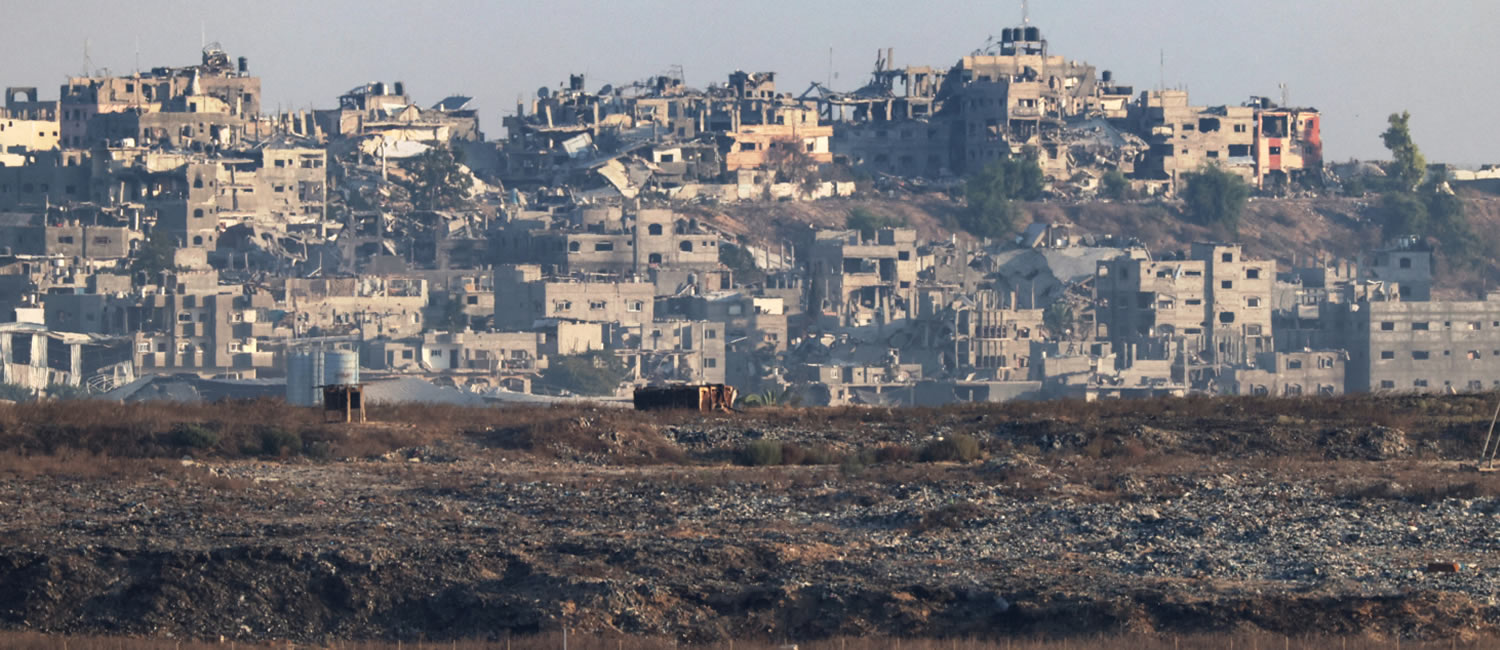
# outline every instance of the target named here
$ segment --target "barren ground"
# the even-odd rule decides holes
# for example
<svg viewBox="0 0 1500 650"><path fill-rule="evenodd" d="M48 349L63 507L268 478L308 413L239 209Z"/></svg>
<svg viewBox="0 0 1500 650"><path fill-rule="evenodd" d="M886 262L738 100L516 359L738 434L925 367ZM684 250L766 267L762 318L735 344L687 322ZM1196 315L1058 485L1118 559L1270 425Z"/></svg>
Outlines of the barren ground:
<svg viewBox="0 0 1500 650"><path fill-rule="evenodd" d="M1248 633L1471 640L1496 633L1500 561L1493 533L1500 518L1500 478L1460 467L1477 446L1496 395L1433 398L1245 399L953 407L939 410L781 409L728 415L650 414L586 409L377 409L375 424L341 429L316 424L312 414L267 403L202 408L18 406L0 414L0 627L56 633L239 639L490 639L555 631L720 642L728 639L811 640L844 637L1084 639L1103 634L1187 635ZM775 442L807 465L751 467L734 462L754 440ZM974 436L982 458L928 463L934 439ZM299 434L301 449L250 444L270 431ZM216 433L215 444L184 448L183 422ZM1457 573L1429 571L1433 563L1458 564ZM108 437L82 422L110 421Z"/></svg>

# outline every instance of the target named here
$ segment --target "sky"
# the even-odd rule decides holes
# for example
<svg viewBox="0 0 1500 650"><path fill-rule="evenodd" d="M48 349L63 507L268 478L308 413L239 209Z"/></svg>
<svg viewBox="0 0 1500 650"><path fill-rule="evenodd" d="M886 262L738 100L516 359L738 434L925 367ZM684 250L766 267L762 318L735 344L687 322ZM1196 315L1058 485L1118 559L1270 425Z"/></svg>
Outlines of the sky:
<svg viewBox="0 0 1500 650"><path fill-rule="evenodd" d="M851 91L867 81L878 49L894 48L894 64L948 67L1022 19L1021 0L766 0L727 3L721 0L530 1L506 0L258 0L236 3L207 0L4 0L6 19L0 23L0 86L39 86L43 99L54 99L65 78L89 68L124 75L138 68L197 64L202 41L217 42L233 57L246 56L262 83L264 110L332 108L341 93L369 81L404 81L412 100L427 106L453 93L474 97L488 138L502 136L501 119L543 86L558 87L573 73L585 73L589 90L646 79L680 65L690 87L721 83L733 70L776 71L778 88L799 95L813 80ZM1194 105L1240 104L1253 95L1281 98L1283 83L1291 104L1323 110L1326 157L1332 161L1385 158L1379 136L1390 112L1411 111L1413 137L1430 160L1469 166L1500 161L1500 133L1492 107L1500 105L1500 84L1493 81L1500 42L1489 33L1500 20L1498 0L1261 0L1239 3L1204 0L1032 0L1030 22L1041 28L1052 52L1114 71L1116 81L1144 90L1162 86L1187 89Z"/></svg>

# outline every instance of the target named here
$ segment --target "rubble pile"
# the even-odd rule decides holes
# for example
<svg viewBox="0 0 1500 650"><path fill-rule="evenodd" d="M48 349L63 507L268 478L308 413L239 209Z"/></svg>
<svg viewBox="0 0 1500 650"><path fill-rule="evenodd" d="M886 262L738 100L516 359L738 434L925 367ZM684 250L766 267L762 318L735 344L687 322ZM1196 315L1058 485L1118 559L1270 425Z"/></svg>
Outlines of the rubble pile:
<svg viewBox="0 0 1500 650"><path fill-rule="evenodd" d="M1500 613L1490 599L1500 584L1492 531L1500 517L1500 493L1446 460L1310 461L1308 455L1240 459L1231 453L1173 466L1166 456L1109 460L1033 448L969 464L894 463L866 466L744 467L716 464L643 467L520 459L514 450L447 441L367 458L332 462L184 461L127 479L91 480L63 475L0 479L0 501L10 514L0 529L0 626L55 632L299 640L496 638L556 629L675 637L698 642L728 638L813 639L831 636L1070 635L1129 631L1194 632L1257 628L1283 633L1368 633L1430 638L1493 632ZM738 441L713 426L664 428L664 433L705 457ZM812 426L799 433L760 425L759 433L808 444L841 436ZM1466 487L1444 491L1409 484L1411 477ZM1457 572L1429 572L1431 564L1457 565Z"/></svg>

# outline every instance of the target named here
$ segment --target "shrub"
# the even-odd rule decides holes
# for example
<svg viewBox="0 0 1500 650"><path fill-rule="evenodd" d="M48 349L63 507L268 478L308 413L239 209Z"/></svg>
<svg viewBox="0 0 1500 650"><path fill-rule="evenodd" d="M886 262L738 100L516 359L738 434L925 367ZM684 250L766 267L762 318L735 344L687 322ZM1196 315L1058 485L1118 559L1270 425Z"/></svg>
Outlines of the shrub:
<svg viewBox="0 0 1500 650"><path fill-rule="evenodd" d="M781 457L778 464L793 465L799 465L803 464L807 457L807 451L793 443L788 442L781 445Z"/></svg>
<svg viewBox="0 0 1500 650"><path fill-rule="evenodd" d="M879 464L909 462L913 460L917 457L917 453L910 446L898 444L883 445L873 452L873 460Z"/></svg>
<svg viewBox="0 0 1500 650"><path fill-rule="evenodd" d="M1116 169L1107 172L1100 180L1099 195L1105 198L1117 200L1132 198L1133 192L1129 181L1122 172Z"/></svg>
<svg viewBox="0 0 1500 650"><path fill-rule="evenodd" d="M975 236L996 238L1007 236L1020 227L1021 212L1014 202L1040 199L1044 182L1043 171L1032 156L996 160L965 181L963 190L968 206L958 214L958 225Z"/></svg>
<svg viewBox="0 0 1500 650"><path fill-rule="evenodd" d="M898 228L907 226L905 219L886 215L877 215L863 208L853 208L846 218L845 228L860 231L863 238L868 239L873 239L877 230L888 228Z"/></svg>
<svg viewBox="0 0 1500 650"><path fill-rule="evenodd" d="M932 442L923 447L920 457L923 462L940 462L949 461L968 462L979 459L981 452L977 438L964 434L956 434Z"/></svg>
<svg viewBox="0 0 1500 650"><path fill-rule="evenodd" d="M819 446L804 450L803 457L798 464L805 465L831 465L837 462L838 458L834 451L828 447L824 446ZM792 464L789 460L786 464Z"/></svg>
<svg viewBox="0 0 1500 650"><path fill-rule="evenodd" d="M170 431L170 442L175 446L196 449L209 449L218 445L220 438L217 432L199 423L179 423Z"/></svg>
<svg viewBox="0 0 1500 650"><path fill-rule="evenodd" d="M555 388L567 390L579 395L592 396L606 396L614 394L620 383L626 378L627 372L624 363L611 353L600 351L594 351L582 354L558 356L549 361L548 367L542 374L542 383Z"/></svg>
<svg viewBox="0 0 1500 650"><path fill-rule="evenodd" d="M1183 193L1183 198L1189 216L1200 224L1223 227L1230 233L1237 235L1240 217L1251 192L1249 185L1239 176L1215 165L1207 165L1198 172L1185 175L1187 183Z"/></svg>
<svg viewBox="0 0 1500 650"><path fill-rule="evenodd" d="M31 389L15 384L0 384L0 400L6 400L21 403L31 402L35 400L35 394Z"/></svg>
<svg viewBox="0 0 1500 650"><path fill-rule="evenodd" d="M752 441L741 449L741 462L746 465L753 466L771 466L783 464L783 446L780 442L768 440Z"/></svg>
<svg viewBox="0 0 1500 650"><path fill-rule="evenodd" d="M85 399L89 398L91 394L86 387L60 384L49 384L44 391L48 397L58 400L70 400Z"/></svg>
<svg viewBox="0 0 1500 650"><path fill-rule="evenodd" d="M867 468L877 462L877 452L867 449L863 449L847 454L839 463L841 472L849 476L856 476L860 474Z"/></svg>
<svg viewBox="0 0 1500 650"><path fill-rule="evenodd" d="M260 450L263 455L272 456L280 456L297 454L301 452L303 447L301 438L297 433L278 428L267 428L260 431Z"/></svg>

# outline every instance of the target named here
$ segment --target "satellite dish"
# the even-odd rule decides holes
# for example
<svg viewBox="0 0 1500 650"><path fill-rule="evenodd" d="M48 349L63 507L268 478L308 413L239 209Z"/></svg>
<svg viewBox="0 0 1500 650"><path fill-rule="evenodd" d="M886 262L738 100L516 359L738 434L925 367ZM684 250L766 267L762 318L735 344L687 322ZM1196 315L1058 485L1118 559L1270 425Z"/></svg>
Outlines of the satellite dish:
<svg viewBox="0 0 1500 650"><path fill-rule="evenodd" d="M598 94L602 96L612 94L613 90L613 86L609 84L606 84L599 90Z"/></svg>
<svg viewBox="0 0 1500 650"><path fill-rule="evenodd" d="M550 93L549 88L544 86L538 88L537 92L537 96L544 99L548 97Z"/></svg>

